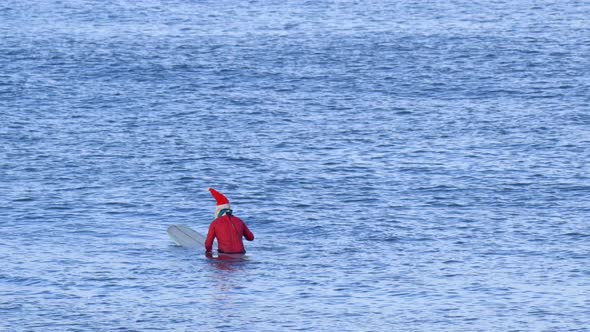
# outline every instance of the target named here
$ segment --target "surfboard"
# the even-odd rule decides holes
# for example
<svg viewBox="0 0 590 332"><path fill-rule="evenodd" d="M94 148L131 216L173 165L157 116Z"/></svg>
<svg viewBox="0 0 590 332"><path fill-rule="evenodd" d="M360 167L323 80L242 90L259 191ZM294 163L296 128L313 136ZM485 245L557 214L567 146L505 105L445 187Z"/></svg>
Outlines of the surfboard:
<svg viewBox="0 0 590 332"><path fill-rule="evenodd" d="M206 238L205 236L187 226L183 225L172 225L168 227L167 232L170 237L177 245L188 248L193 248L200 247L204 249L204 245Z"/></svg>

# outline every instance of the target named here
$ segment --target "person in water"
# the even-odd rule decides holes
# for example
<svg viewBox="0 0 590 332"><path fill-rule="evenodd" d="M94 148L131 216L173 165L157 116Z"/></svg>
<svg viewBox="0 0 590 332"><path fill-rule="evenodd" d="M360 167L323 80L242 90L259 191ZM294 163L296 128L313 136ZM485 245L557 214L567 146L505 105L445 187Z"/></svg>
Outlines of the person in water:
<svg viewBox="0 0 590 332"><path fill-rule="evenodd" d="M247 226L240 218L233 216L229 201L224 195L211 188L208 189L216 201L215 220L210 224L205 243L206 254L211 254L214 239L217 238L219 253L234 254L243 254L246 252L243 244L242 237L249 241L254 241L254 234L249 230Z"/></svg>

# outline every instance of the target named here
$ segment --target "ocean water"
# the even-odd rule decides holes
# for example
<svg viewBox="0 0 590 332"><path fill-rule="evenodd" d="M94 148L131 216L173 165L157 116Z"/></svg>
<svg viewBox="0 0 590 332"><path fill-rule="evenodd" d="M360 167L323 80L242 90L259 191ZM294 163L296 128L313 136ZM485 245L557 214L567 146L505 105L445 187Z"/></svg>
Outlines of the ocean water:
<svg viewBox="0 0 590 332"><path fill-rule="evenodd" d="M590 3L586 1L414 1L410 0L246 1L173 0L161 1L6 1L0 2L0 298L0 331L590 331ZM214 201L206 190L210 185L228 196L236 214L246 221L257 239L247 243L248 257L239 261L208 260L201 251L175 247L165 232L170 224L186 224L204 234L213 216Z"/></svg>

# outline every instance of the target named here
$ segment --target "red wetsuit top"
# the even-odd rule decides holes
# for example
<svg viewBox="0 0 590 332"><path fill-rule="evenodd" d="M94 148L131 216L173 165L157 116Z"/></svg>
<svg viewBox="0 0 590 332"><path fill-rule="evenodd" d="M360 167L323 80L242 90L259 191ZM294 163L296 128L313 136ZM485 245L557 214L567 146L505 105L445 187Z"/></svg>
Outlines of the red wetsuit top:
<svg viewBox="0 0 590 332"><path fill-rule="evenodd" d="M243 236L249 241L253 241L254 237L253 233L248 228L244 222L239 217L224 215L213 221L210 225L205 243L206 252L211 252L214 239L217 238L218 246L218 251L221 253L245 253L245 249L243 244L242 237Z"/></svg>

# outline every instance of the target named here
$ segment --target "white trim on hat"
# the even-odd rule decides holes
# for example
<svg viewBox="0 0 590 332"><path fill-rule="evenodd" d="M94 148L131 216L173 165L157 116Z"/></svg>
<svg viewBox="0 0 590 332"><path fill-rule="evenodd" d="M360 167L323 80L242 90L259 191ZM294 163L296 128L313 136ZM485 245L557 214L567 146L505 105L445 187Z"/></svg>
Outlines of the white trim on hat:
<svg viewBox="0 0 590 332"><path fill-rule="evenodd" d="M220 211L224 209L231 209L230 204L223 204L221 205L217 205L215 211L215 216L216 218L219 212Z"/></svg>

